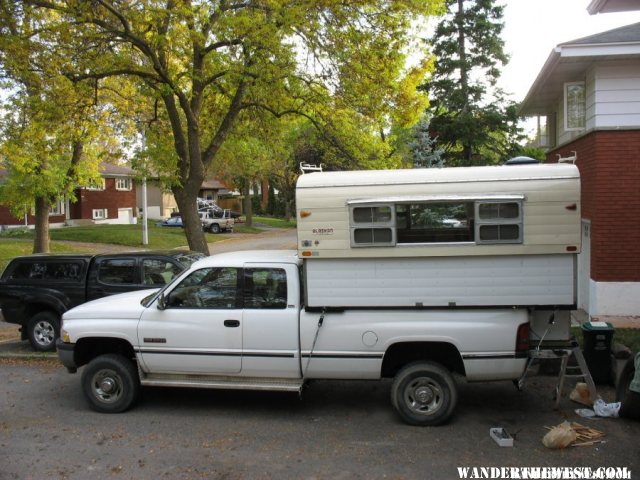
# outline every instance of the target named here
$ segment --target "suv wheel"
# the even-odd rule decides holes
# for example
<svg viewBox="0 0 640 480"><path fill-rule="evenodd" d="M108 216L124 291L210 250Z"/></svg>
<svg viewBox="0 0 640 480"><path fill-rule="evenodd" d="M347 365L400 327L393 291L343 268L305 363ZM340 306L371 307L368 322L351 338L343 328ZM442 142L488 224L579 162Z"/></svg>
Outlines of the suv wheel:
<svg viewBox="0 0 640 480"><path fill-rule="evenodd" d="M215 223L212 223L210 226L210 232L216 234L220 233L221 229L219 224Z"/></svg>
<svg viewBox="0 0 640 480"><path fill-rule="evenodd" d="M44 311L36 314L27 322L27 336L34 350L42 352L55 351L55 340L59 337L60 323L59 317L54 312Z"/></svg>

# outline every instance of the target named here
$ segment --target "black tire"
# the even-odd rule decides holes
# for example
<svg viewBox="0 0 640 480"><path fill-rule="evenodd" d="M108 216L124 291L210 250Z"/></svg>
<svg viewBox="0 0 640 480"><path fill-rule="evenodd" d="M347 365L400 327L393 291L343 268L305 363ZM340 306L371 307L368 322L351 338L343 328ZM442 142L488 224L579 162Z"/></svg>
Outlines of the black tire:
<svg viewBox="0 0 640 480"><path fill-rule="evenodd" d="M391 390L391 401L402 420L411 425L422 426L435 426L445 423L451 416L456 406L458 397L456 384L450 372L442 365L432 362L425 361L412 363L404 367L396 374Z"/></svg>
<svg viewBox="0 0 640 480"><path fill-rule="evenodd" d="M210 226L210 232L216 234L220 233L221 231L220 225L216 223L212 223Z"/></svg>
<svg viewBox="0 0 640 480"><path fill-rule="evenodd" d="M27 323L27 336L33 349L40 352L44 352L55 351L56 348L55 343L60 333L60 318L56 313L49 311L42 311L31 317Z"/></svg>
<svg viewBox="0 0 640 480"><path fill-rule="evenodd" d="M83 391L92 409L102 413L119 413L125 411L135 404L140 394L140 383L137 369L134 362L118 354L106 354L97 357L88 364L84 369L81 380Z"/></svg>
<svg viewBox="0 0 640 480"><path fill-rule="evenodd" d="M616 386L616 401L623 401L625 398L629 390L629 386L635 374L634 357L631 357L626 363L623 368L619 380L618 384Z"/></svg>

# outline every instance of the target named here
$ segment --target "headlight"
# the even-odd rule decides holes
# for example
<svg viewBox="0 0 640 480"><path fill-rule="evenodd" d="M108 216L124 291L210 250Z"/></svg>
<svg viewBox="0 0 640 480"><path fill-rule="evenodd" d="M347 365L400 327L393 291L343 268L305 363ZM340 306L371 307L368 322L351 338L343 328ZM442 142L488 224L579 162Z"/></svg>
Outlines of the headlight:
<svg viewBox="0 0 640 480"><path fill-rule="evenodd" d="M71 343L70 338L70 336L66 330L62 330L61 333L61 338L64 343Z"/></svg>

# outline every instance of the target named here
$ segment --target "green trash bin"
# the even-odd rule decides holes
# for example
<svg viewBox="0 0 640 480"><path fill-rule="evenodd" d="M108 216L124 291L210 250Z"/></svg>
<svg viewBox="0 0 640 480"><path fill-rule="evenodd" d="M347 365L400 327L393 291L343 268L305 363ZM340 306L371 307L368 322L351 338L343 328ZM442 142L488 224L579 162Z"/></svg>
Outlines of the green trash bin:
<svg viewBox="0 0 640 480"><path fill-rule="evenodd" d="M581 327L583 338L583 354L590 372L595 383L600 384L610 383L611 379L611 347L614 328L611 323L605 322L584 322Z"/></svg>

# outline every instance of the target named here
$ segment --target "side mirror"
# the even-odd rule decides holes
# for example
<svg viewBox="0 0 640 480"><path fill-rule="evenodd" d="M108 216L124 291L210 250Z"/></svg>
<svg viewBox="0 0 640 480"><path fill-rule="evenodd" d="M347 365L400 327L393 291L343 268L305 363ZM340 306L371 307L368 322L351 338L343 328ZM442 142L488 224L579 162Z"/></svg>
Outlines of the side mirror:
<svg viewBox="0 0 640 480"><path fill-rule="evenodd" d="M165 294L160 294L160 295L157 300L157 308L160 310L165 310L167 306L167 300L164 295Z"/></svg>

